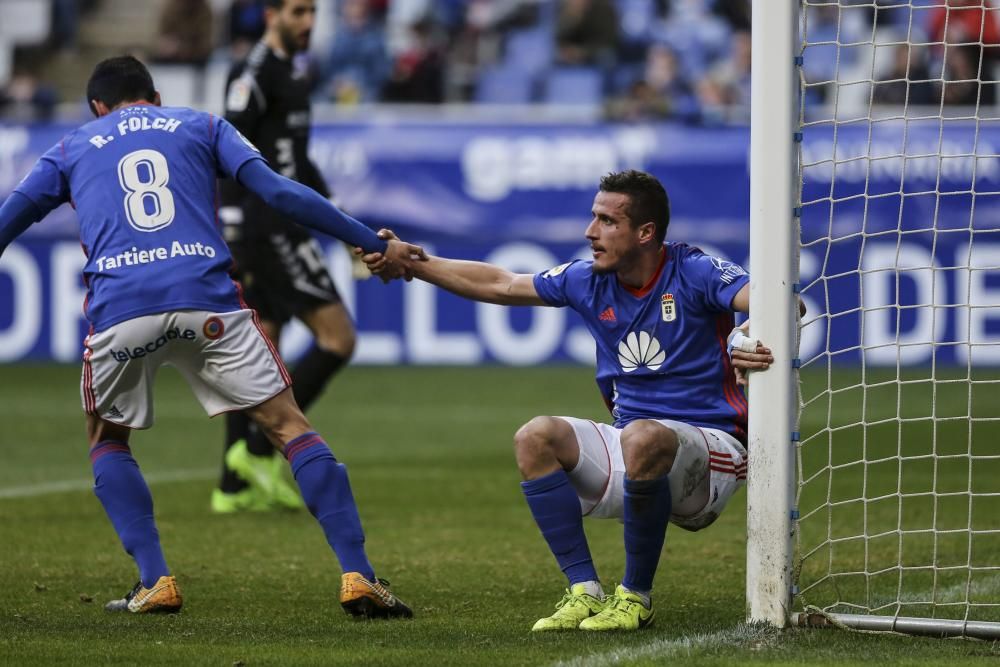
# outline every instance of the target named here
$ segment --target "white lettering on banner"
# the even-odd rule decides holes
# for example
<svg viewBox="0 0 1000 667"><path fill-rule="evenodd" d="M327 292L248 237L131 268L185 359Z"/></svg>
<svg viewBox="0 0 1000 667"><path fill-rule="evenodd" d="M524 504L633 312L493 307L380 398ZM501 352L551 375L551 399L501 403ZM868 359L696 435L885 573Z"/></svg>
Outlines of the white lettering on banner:
<svg viewBox="0 0 1000 667"><path fill-rule="evenodd" d="M477 303L477 319L479 331L487 348L499 361L514 365L529 365L545 361L558 349L565 325L565 313L560 308L538 307L532 309L532 324L526 332L518 332L510 326L510 307L492 304ZM484 260L518 273L535 273L553 265L558 261L551 253L535 244L525 243L509 243L499 247Z"/></svg>
<svg viewBox="0 0 1000 667"><path fill-rule="evenodd" d="M13 314L11 325L5 330L0 330L0 361L12 361L27 355L38 339L42 323L42 285L39 268L29 252L16 244L12 244L6 249L0 262L0 273L8 274L13 284Z"/></svg>
<svg viewBox="0 0 1000 667"><path fill-rule="evenodd" d="M83 310L83 304L86 294L81 277L86 262L86 258L77 242L61 242L54 245L51 254L52 277L51 286L52 299L51 310L51 350L54 358L61 362L79 361L81 357L82 342L81 331L81 321L85 321Z"/></svg>
<svg viewBox="0 0 1000 667"><path fill-rule="evenodd" d="M390 331L380 331L370 328L357 332L355 352L353 356L353 362L364 364L393 365L402 363L404 359L403 337L398 333ZM330 272L337 285L346 287L341 293L345 305L356 321L356 282L352 274L352 259L346 245L337 243L332 246L327 261ZM374 277L369 280L379 280Z"/></svg>
<svg viewBox="0 0 1000 667"><path fill-rule="evenodd" d="M645 145L645 152L639 153L635 134L619 133L614 136L593 136L580 135L551 138L546 136L523 136L512 138L483 136L471 139L463 148L461 163L465 189L470 196L481 201L494 202L504 199L516 190L579 189L591 189L601 176L625 166L641 167L645 157L657 148L654 135Z"/></svg>
<svg viewBox="0 0 1000 667"><path fill-rule="evenodd" d="M955 302L972 305L955 309L957 329L956 340L970 345L959 345L956 350L957 359L975 365L1000 365L1000 287L987 285L989 277L1000 277L1000 243L978 243L957 248L955 265L970 267L956 271L956 283Z"/></svg>
<svg viewBox="0 0 1000 667"><path fill-rule="evenodd" d="M799 298L805 303L806 312L801 321L803 325L800 331L799 352L800 359L811 359L820 351L824 349L829 321L823 314L824 310L820 303L811 296L812 292L799 294ZM800 252L800 274L802 284L808 284L804 277L817 275L822 266L820 261L815 254L808 252ZM752 270L747 259L746 265L752 277Z"/></svg>
<svg viewBox="0 0 1000 667"><path fill-rule="evenodd" d="M404 335L409 360L415 363L474 364L482 361L483 351L476 334L469 332L458 332L438 333L437 328L437 308L438 288L417 279L404 284ZM429 253L434 253L425 243L424 248Z"/></svg>
<svg viewBox="0 0 1000 667"><path fill-rule="evenodd" d="M339 138L335 141L323 134L310 139L309 156L317 166L320 172L334 181L343 180L352 180L361 181L369 177L371 167L366 147L363 142L355 140L343 140Z"/></svg>
<svg viewBox="0 0 1000 667"><path fill-rule="evenodd" d="M950 246L945 256L938 247L938 266L932 269L930 249L914 242L899 246L894 242L866 244L860 272L852 274L862 283L863 303L851 302L857 283L847 279L827 286L840 312L851 308L850 302L864 307L862 329L860 313L844 315L848 329L830 341L831 353L856 347L860 333L866 361L884 366L927 362L936 343L944 361L1000 366L1000 243L975 242L970 255L968 244ZM510 324L511 311L507 308L454 303L438 288L416 281L383 289L402 289L402 322L382 331L374 330L366 314L383 307L375 300L361 307L356 362L372 364L424 363L475 364L489 357L505 363L524 364L546 362L561 348L570 359L593 365L595 343L587 330L565 309L540 308L533 312L529 329L517 332ZM48 247L49 258L13 243L0 262L0 362L23 359L35 348L59 361L78 361L84 322L80 313L84 292L79 277L84 259L77 243L63 240ZM544 245L524 242L498 245L486 259L525 272L552 266L559 262ZM818 286L806 293L809 312L805 320L816 320L803 331L799 356L809 360L826 350L827 322ZM350 277L350 258L342 245L333 244L327 262L349 310L356 312L357 284ZM475 310L475 317L463 317L462 330L440 331L438 321L443 298L450 311L459 305L464 313ZM304 328L283 337L283 350L292 359L303 353L312 340ZM823 255L804 250L801 257L803 282L807 285L821 265ZM897 274L904 308L897 349ZM590 249L582 246L574 257L589 259ZM44 280L40 267L50 266ZM856 360L853 351L843 359Z"/></svg>
<svg viewBox="0 0 1000 667"><path fill-rule="evenodd" d="M366 329L357 331L356 344L352 360L353 364L392 365L404 362L402 336L394 332ZM345 245L337 243L331 246L326 254L326 266L336 285L345 307L356 322L357 281L353 278L351 257ZM306 352L312 343L312 336L308 329L294 318L289 325L283 330L281 338L281 352L285 359L296 359Z"/></svg>
<svg viewBox="0 0 1000 667"><path fill-rule="evenodd" d="M997 156L997 149L982 137L977 142L973 156L970 144L949 140L940 140L936 137L924 140L907 138L905 157L901 154L899 142L868 140L835 143L824 140L806 140L802 146L803 180L828 185L835 176L837 181L858 182L885 180L900 182L904 167L907 182L917 179L933 183L938 180L968 182L974 175L978 183L981 179L996 180L1000 177L1000 160ZM834 157L836 166L834 175Z"/></svg>
<svg viewBox="0 0 1000 667"><path fill-rule="evenodd" d="M941 340L947 321L947 309L939 308L946 303L946 283L940 276L935 281L935 263L929 249L913 243L890 244L869 244L864 248L862 262L863 277L862 282L862 344L866 361L879 365L916 364L930 360L934 341ZM903 281L910 281L915 291L915 298L904 306L916 306L907 309L915 321L907 330L897 329L897 318L901 312L897 309L897 279L902 292Z"/></svg>

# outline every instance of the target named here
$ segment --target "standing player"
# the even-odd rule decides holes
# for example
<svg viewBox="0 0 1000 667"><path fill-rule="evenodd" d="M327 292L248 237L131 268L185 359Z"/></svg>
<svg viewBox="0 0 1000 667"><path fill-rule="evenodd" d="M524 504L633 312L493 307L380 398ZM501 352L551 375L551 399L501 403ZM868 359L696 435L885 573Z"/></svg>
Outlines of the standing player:
<svg viewBox="0 0 1000 667"><path fill-rule="evenodd" d="M231 259L216 224L215 203L217 174L234 178L290 217L356 245L390 254L397 274L417 246L384 241L311 190L274 173L253 146L226 121L185 108L162 108L147 69L137 59L119 56L98 64L87 86L87 98L97 119L70 133L42 157L0 209L0 254L18 234L65 201L77 208L82 246L87 257L83 275L88 288L84 311L92 327L86 340L81 388L96 492L124 547L138 565L141 580L123 599L110 602L108 610L179 612L182 598L165 562L154 518L151 495L127 443L132 429L153 424L152 386L159 365L176 365L209 415L246 409L289 462L307 505L319 522L344 570L339 601L351 615L410 616L412 612L376 579L364 549L364 535L346 472L295 404L284 365L257 324L255 312L243 306L237 286L228 276Z"/></svg>
<svg viewBox="0 0 1000 667"><path fill-rule="evenodd" d="M514 437L517 464L523 477L522 489L534 518L570 585L553 615L537 621L532 630L635 630L653 622L651 591L669 520L687 530L699 530L713 523L746 476L746 399L737 387L725 340L733 326L733 311L748 312L750 279L742 268L681 243L664 243L669 220L669 200L659 180L639 171L627 171L602 177L585 234L591 245L594 260L571 262L534 275L514 274L490 264L433 258L411 265L412 275L468 298L496 304L571 307L581 315L597 344L597 382L614 419L613 426L571 417L538 416L523 426ZM623 520L626 574L613 594L605 598L584 533L582 515ZM382 256L374 254L364 258L375 273L382 272Z"/></svg>
<svg viewBox="0 0 1000 667"><path fill-rule="evenodd" d="M226 238L236 262L236 278L242 283L247 303L258 312L265 332L277 348L282 327L294 316L311 330L316 342L291 372L293 395L304 412L310 407L328 382L348 361L354 349L355 335L352 321L323 263L322 252L311 234L243 188L226 183L222 216L226 226ZM265 9L266 33L250 52L245 62L238 63L230 73L226 98L226 119L258 147L277 173L304 184L328 199L330 194L321 175L307 155L310 126L310 78L295 56L307 50L316 12L315 0L267 0ZM281 476L281 466L269 441L244 412L227 415L223 469L218 489L213 491L211 506L216 513L273 507L299 508L302 502Z"/></svg>

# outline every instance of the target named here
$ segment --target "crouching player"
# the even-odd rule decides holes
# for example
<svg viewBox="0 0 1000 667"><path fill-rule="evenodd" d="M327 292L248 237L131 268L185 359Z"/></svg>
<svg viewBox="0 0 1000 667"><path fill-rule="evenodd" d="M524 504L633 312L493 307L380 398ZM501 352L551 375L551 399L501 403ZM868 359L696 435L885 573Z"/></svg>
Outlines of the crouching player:
<svg viewBox="0 0 1000 667"><path fill-rule="evenodd" d="M535 521L570 585L553 614L537 621L532 630L635 630L652 623L654 616L651 594L668 521L688 530L701 530L715 521L733 494L745 483L747 403L736 381L726 345L736 311L747 312L749 300L748 276L742 268L681 243L665 242L669 218L668 195L656 178L640 171L607 174L601 181L585 234L594 254L591 261L574 261L534 275L514 274L493 265L434 257L411 265L412 275L467 298L496 304L570 307L582 316L597 345L597 382L614 418L610 425L567 416L537 416L519 429L514 438L516 461L523 478L522 489ZM611 595L604 594L584 533L583 516L622 520L626 561L624 577ZM392 268L379 253L363 256L375 274ZM766 368L766 349L756 363ZM382 238L395 238L383 230Z"/></svg>

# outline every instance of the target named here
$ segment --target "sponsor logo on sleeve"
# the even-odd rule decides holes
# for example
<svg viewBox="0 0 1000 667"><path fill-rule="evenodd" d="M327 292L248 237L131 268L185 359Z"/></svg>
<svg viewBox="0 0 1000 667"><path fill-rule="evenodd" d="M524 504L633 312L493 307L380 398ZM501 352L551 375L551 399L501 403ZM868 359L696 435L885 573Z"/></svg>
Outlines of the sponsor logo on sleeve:
<svg viewBox="0 0 1000 667"><path fill-rule="evenodd" d="M250 148L255 152L260 153L259 149L237 129L236 132L240 139Z"/></svg>
<svg viewBox="0 0 1000 667"><path fill-rule="evenodd" d="M746 271L739 265L717 257L712 257L711 261L714 267L719 270L722 282L728 285L732 283L737 278L741 276L746 275Z"/></svg>
<svg viewBox="0 0 1000 667"><path fill-rule="evenodd" d="M551 269L547 271L543 274L543 278L550 278L555 277L563 273L568 267L571 263L565 263Z"/></svg>

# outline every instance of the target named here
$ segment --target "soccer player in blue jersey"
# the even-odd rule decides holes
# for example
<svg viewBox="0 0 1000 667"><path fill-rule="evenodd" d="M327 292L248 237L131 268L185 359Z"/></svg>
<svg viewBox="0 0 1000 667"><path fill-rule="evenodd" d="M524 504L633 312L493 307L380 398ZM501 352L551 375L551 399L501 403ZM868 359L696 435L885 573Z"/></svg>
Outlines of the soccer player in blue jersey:
<svg viewBox="0 0 1000 667"><path fill-rule="evenodd" d="M581 315L597 344L597 382L614 420L610 425L566 416L539 416L526 423L514 436L516 460L523 478L522 489L537 524L570 584L554 614L536 622L532 630L636 630L653 621L651 593L668 521L688 530L700 530L714 522L734 492L745 483L747 402L737 384L726 345L736 311L748 312L749 279L743 268L682 243L665 242L669 218L668 196L658 180L645 172L627 171L604 176L592 207L592 219L586 230L594 259L570 262L536 274L515 274L490 264L434 258L411 265L412 275L470 299L497 304L570 307ZM611 596L605 596L591 557L581 517L586 516L623 520L626 563L624 578ZM382 255L370 253L363 258L375 273L383 271ZM766 355L750 359L759 368L766 368Z"/></svg>
<svg viewBox="0 0 1000 667"><path fill-rule="evenodd" d="M137 613L180 611L182 599L161 549L150 492L128 445L131 430L153 424L152 386L158 367L166 363L178 368L209 415L245 409L287 458L307 506L316 517L343 569L339 602L349 614L373 617L412 616L410 609L377 580L364 548L364 535L345 469L293 402L288 373L251 310L244 307L238 285L227 275L233 261L219 231L215 208L217 175L230 176L288 217L357 246L391 256L389 274L397 276L419 247L379 239L372 230L340 212L317 193L274 172L256 149L225 120L189 109L162 107L148 70L137 60L128 56L101 61L88 82L87 97L97 119L70 133L41 158L0 209L0 254L18 234L65 201L77 210L82 247L87 257L83 275L88 289L84 310L92 327L85 343L81 388L97 495L124 547L138 565L140 580L123 599L111 601L106 608Z"/></svg>

